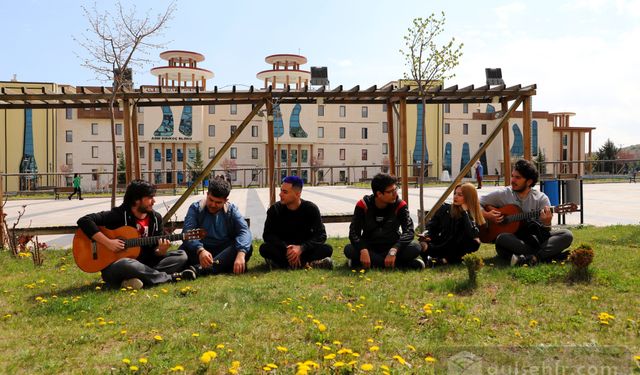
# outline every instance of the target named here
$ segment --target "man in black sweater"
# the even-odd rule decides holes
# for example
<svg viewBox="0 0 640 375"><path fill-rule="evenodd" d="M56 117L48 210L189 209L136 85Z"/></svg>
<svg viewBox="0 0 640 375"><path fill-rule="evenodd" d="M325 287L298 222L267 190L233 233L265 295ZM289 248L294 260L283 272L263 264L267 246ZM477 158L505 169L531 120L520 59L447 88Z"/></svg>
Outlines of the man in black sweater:
<svg viewBox="0 0 640 375"><path fill-rule="evenodd" d="M87 236L107 249L114 252L123 251L125 247L125 242L118 238L109 238L99 230L99 225L112 230L124 226L129 226L137 229L141 237L150 237L162 235L162 216L152 208L155 202L154 198L156 190L154 186L144 180L133 180L128 186L124 196L122 205L105 211L84 216L77 221L78 226ZM139 289L145 286L149 286L182 279L195 279L197 274L191 269L185 269L187 262L187 255L184 250L169 251L171 243L165 239L159 239L157 244L141 247L141 252L137 259L121 258L108 266L101 271L102 279L110 285Z"/></svg>
<svg viewBox="0 0 640 375"><path fill-rule="evenodd" d="M350 244L345 246L344 253L348 260L350 268L368 268L372 267L425 269L424 262L418 258L421 248L417 241L413 240L414 236L413 222L410 216L406 202L398 198L396 178L386 174L380 173L373 177L371 185L373 193L362 198L356 205L350 227L349 234Z"/></svg>
<svg viewBox="0 0 640 375"><path fill-rule="evenodd" d="M325 243L327 237L324 225L321 220L319 209L314 203L300 199L304 181L296 176L288 176L283 180L280 193L280 202L277 202L268 209L263 234L264 244L260 246L259 252L270 267L297 269L302 267L309 268L325 268L330 269L334 266L331 258L332 252L332 247Z"/></svg>

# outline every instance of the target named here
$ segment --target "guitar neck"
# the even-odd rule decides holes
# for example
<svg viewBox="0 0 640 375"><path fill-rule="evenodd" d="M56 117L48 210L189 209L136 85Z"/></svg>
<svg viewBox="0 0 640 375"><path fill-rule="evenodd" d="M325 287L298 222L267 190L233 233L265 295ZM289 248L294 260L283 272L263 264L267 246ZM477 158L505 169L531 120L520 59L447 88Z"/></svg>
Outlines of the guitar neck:
<svg viewBox="0 0 640 375"><path fill-rule="evenodd" d="M530 219L537 219L540 215L540 211L536 210L534 211L529 212L525 213L523 212L516 214L510 215L504 219L507 222L511 222L522 221ZM550 207L551 212L553 213L556 207Z"/></svg>
<svg viewBox="0 0 640 375"><path fill-rule="evenodd" d="M170 234L172 235L167 235L147 237L143 237L131 239L124 240L125 244L125 248L146 246L153 245L157 244L159 240L164 239L168 239L169 241L182 240L183 238L183 234Z"/></svg>

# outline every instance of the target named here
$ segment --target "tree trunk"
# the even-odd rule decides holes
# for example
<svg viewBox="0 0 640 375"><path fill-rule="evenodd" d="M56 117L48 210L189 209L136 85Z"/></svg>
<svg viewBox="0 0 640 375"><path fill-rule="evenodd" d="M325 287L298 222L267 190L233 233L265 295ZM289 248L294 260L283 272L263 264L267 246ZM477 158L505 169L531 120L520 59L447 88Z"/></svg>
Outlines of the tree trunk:
<svg viewBox="0 0 640 375"><path fill-rule="evenodd" d="M116 196L117 180L117 160L116 149L115 126L115 111L114 107L115 99L115 89L114 94L110 100L109 104L110 122L112 150L112 173L111 196L111 208L115 207Z"/></svg>
<svg viewBox="0 0 640 375"><path fill-rule="evenodd" d="M421 101L422 103L422 110L421 122L420 126L422 127L421 152L420 175L418 178L419 186L419 197L420 211L421 215L418 219L421 230L422 232L426 225L424 218L425 218L424 203L423 188L424 181L426 158L426 121L425 117L426 113L426 101L423 92Z"/></svg>

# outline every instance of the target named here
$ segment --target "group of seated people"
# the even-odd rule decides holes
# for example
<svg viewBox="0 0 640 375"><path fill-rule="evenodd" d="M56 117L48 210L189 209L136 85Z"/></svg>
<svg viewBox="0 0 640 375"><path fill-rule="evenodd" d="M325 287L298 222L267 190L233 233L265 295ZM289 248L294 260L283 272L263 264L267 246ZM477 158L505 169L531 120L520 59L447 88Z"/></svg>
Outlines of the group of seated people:
<svg viewBox="0 0 640 375"><path fill-rule="evenodd" d="M398 197L397 178L380 172L371 181L372 194L365 196L356 203L349 231L349 242L343 250L351 269L385 268L420 269L440 264L459 263L464 255L477 251L480 245L480 229L488 225L499 225L506 218L497 208L510 204L519 206L524 212L540 212L535 219L545 234L537 237L518 232L499 234L495 240L497 254L515 265L533 265L538 262L564 258L573 238L570 231L563 229L551 229L552 214L548 197L543 193L532 189L538 181L538 172L531 161L519 160L511 173L511 186L490 193L479 198L474 184L467 183L455 186L452 204L444 203L427 224L424 232L416 238L407 203ZM210 181L206 197L191 204L185 217L183 231L201 228L207 232L203 239L184 241L177 250L170 250L169 240L159 240L157 244L143 247L137 259L121 258L102 270L102 277L107 284L137 289L172 281L191 280L204 275L226 273L240 274L245 272L253 251L252 236L246 221L236 206L227 200L232 186L224 179L216 178ZM318 205L301 198L304 181L295 175L283 179L279 194L280 200L269 208L264 226L263 241L258 251L270 269L333 268L332 247L326 243L327 236ZM100 226L112 229L127 225L136 228L142 238L162 234L162 216L153 209L155 192L154 185L142 180L135 180L128 185L122 204L109 211L86 215L78 220L78 226L91 239L115 252L124 250L124 242L116 238L109 238L99 230Z"/></svg>

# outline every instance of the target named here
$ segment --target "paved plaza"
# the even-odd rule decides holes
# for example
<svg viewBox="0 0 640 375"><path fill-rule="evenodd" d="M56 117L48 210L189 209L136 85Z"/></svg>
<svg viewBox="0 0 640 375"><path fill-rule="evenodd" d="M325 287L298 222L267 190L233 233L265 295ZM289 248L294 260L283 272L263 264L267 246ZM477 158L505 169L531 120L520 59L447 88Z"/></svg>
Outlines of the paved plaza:
<svg viewBox="0 0 640 375"><path fill-rule="evenodd" d="M584 184L584 224L598 226L618 224L640 224L640 184L628 183L610 183L606 184ZM52 199L15 200L7 201L4 210L7 215L7 222L10 228L15 221L22 206L26 206L25 213L21 219L18 227L41 227L75 225L77 219L85 214L110 209L110 198L86 198L84 200ZM348 186L324 186L320 187L305 187L301 198L315 202L323 215L352 213L356 202L363 196L371 193L370 189L357 188ZM250 225L254 238L261 238L269 200L267 188L233 189L229 200L236 204L244 215L250 219ZM40 236L40 241L44 241L54 247L71 247L72 235ZM424 191L425 206L430 209L446 189L445 187L426 187ZM164 215L180 196L157 196L155 209ZM338 224L326 224L328 235L332 237L347 237L349 223ZM414 223L417 218L417 209L419 205L419 190L412 187L409 191L409 206ZM204 197L204 194L190 196L175 215L178 220L183 220L189 205L193 202ZM580 224L580 212L565 216L568 225ZM480 195L490 192L499 187L486 186L479 191ZM116 203L121 204L121 196Z"/></svg>

